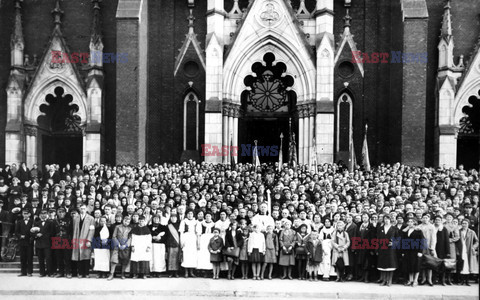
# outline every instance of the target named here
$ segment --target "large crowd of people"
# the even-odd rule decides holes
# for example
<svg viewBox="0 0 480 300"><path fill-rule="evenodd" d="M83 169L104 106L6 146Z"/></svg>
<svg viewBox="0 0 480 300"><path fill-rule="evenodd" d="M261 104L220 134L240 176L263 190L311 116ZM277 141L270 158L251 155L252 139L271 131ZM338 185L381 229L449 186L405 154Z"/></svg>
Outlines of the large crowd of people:
<svg viewBox="0 0 480 300"><path fill-rule="evenodd" d="M0 215L3 258L12 240L16 242L21 261L21 276L33 276L33 255L38 256L40 277L88 277L92 269L99 278L115 279L115 274L122 278L185 277L268 280L274 278L318 281L325 280L375 282L389 286L393 283L415 286L419 284L442 285L478 283L479 172L475 170L414 167L399 164L381 165L369 171L359 168L351 172L342 165L324 164L313 170L307 166L291 167L287 165L263 164L259 167L250 164L216 165L189 161L180 164L94 165L61 168L57 165L33 166L30 170L25 164L0 167Z"/></svg>

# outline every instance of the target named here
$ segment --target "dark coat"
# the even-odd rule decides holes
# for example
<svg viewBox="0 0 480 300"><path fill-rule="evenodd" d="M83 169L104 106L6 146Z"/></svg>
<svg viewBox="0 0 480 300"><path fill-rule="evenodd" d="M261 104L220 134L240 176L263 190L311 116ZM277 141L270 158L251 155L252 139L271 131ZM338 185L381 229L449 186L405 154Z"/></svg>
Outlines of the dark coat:
<svg viewBox="0 0 480 300"><path fill-rule="evenodd" d="M323 253L322 244L320 241L316 246L316 248L311 240L308 240L306 244L306 249L308 254L308 258L311 263L317 264L322 262Z"/></svg>
<svg viewBox="0 0 480 300"><path fill-rule="evenodd" d="M418 253L422 253L422 243L419 244L419 247L413 246L412 242L409 242L410 247L402 247L401 252L403 256L403 267L406 273L415 273L420 271L420 265L421 259L418 257ZM407 239L411 241L423 240L424 238L423 231L415 229L408 237L408 231L401 231L401 237L402 241Z"/></svg>
<svg viewBox="0 0 480 300"><path fill-rule="evenodd" d="M166 233L159 239L161 240L153 240L152 238L152 243L166 243L167 239L167 237L168 227L164 225L158 224L159 225L155 226L155 230L152 228L154 227L153 225L149 226L149 228L151 232L152 237L156 236L163 232Z"/></svg>
<svg viewBox="0 0 480 300"><path fill-rule="evenodd" d="M33 221L30 219L26 225L23 219L22 220L18 220L16 223L15 230L15 234L18 239L18 246L22 247L23 246L33 246L33 238L30 231L33 226ZM24 238L20 238L23 234Z"/></svg>
<svg viewBox="0 0 480 300"><path fill-rule="evenodd" d="M441 231L437 230L436 237L437 239L435 249L438 258L444 259L450 257L450 251L449 234L447 228L443 227Z"/></svg>
<svg viewBox="0 0 480 300"><path fill-rule="evenodd" d="M378 253L377 268L398 268L397 254L397 250L393 247L393 243L390 245L381 243L381 240L386 239L391 241L399 237L398 229L392 225L386 233L384 230L384 225L378 227L377 236L379 242Z"/></svg>
<svg viewBox="0 0 480 300"><path fill-rule="evenodd" d="M229 248L230 247L234 247L234 242L233 240L232 231L230 227L226 232L225 239L225 247ZM244 242L242 232L239 228L238 230L237 228L235 238L237 246L238 247L242 248Z"/></svg>
<svg viewBox="0 0 480 300"><path fill-rule="evenodd" d="M50 220L46 220L42 226L42 220L38 220L34 222L34 227L39 227L41 231L36 234L40 233L41 237L36 236L35 239L36 243L35 244L35 248L51 248L51 238L54 234L54 225L52 221Z"/></svg>

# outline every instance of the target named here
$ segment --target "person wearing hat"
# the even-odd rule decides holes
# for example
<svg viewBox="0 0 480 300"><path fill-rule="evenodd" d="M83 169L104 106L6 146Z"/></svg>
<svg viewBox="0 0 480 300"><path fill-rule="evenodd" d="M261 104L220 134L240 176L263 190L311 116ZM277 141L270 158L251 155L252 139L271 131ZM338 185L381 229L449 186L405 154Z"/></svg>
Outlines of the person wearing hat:
<svg viewBox="0 0 480 300"><path fill-rule="evenodd" d="M60 247L55 247L55 245L52 245L53 251L53 257L56 264L58 268L58 272L55 278L65 277L72 278L71 270L71 266L72 250L70 245L72 237L73 232L73 228L72 221L70 217L66 215L66 210L63 208L59 208L57 211L57 218L53 221L54 227L54 238L52 238L52 241L57 240L57 245Z"/></svg>
<svg viewBox="0 0 480 300"><path fill-rule="evenodd" d="M435 227L431 224L430 219L431 219L430 214L424 213L422 216L422 222L419 226L419 228L422 232L429 248L424 251L428 254L436 257L435 248L436 244L436 240ZM419 285L422 285L426 282L431 286L433 286L432 277L432 270L426 270L422 270L422 276L423 278Z"/></svg>
<svg viewBox="0 0 480 300"><path fill-rule="evenodd" d="M42 209L40 213L40 219L35 222L33 226L39 228L38 232L34 233L35 243L35 251L38 257L39 263L40 273L40 277L44 277L46 276L53 277L52 267L51 242L51 238L54 233L54 226L52 221L48 219L48 212L46 209Z"/></svg>
<svg viewBox="0 0 480 300"><path fill-rule="evenodd" d="M155 214L152 218L152 223L149 228L151 232L152 236L152 259L150 265L150 271L153 272L156 277L158 277L160 273L166 272L166 258L165 260L166 253L166 248L165 244L167 236L166 234L167 226L161 224L162 218L160 214Z"/></svg>
<svg viewBox="0 0 480 300"><path fill-rule="evenodd" d="M31 230L33 226L33 221L30 217L30 211L24 210L22 213L23 219L16 222L15 227L15 235L18 240L18 245L20 257L21 267L21 274L18 276L27 276L31 277L33 273L33 242ZM0 199L0 210L3 203Z"/></svg>
<svg viewBox="0 0 480 300"><path fill-rule="evenodd" d="M73 234L72 239L83 242L77 247L73 247L72 254L72 272L74 276L78 274L79 278L89 278L89 270L91 254L91 242L94 234L95 228L95 222L93 217L87 214L87 208L85 204L81 204L79 211L80 213L73 218Z"/></svg>
<svg viewBox="0 0 480 300"><path fill-rule="evenodd" d="M139 278L146 279L146 276L149 272L149 268L150 262L152 258L152 237L151 233L149 229L146 225L146 221L144 216L139 216L139 225L131 230L131 273L133 274L133 278Z"/></svg>

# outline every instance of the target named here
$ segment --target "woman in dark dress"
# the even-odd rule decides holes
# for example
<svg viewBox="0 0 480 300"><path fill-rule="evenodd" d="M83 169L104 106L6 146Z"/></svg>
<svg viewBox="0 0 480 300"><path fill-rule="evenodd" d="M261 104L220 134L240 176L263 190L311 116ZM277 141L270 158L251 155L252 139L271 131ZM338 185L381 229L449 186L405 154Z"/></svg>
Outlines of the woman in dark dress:
<svg viewBox="0 0 480 300"><path fill-rule="evenodd" d="M408 281L405 285L414 287L418 285L418 280L420 268L420 259L422 251L422 242L424 238L422 231L416 228L417 222L415 218L409 218L407 221L407 226L401 233L402 240L409 239L408 245L411 247L404 247L407 249L402 249L403 258L404 264L404 269L409 277ZM419 244L415 243L420 240Z"/></svg>
<svg viewBox="0 0 480 300"><path fill-rule="evenodd" d="M385 215L383 219L384 222L382 226L379 227L377 236L379 244L378 251L378 256L377 267L380 272L383 273L383 280L380 285L390 286L392 282L393 273L398 266L397 257L396 258L397 252L393 246L393 239L396 239L398 236L398 232L396 227L391 224L391 218L389 215Z"/></svg>
<svg viewBox="0 0 480 300"><path fill-rule="evenodd" d="M212 229L214 235L210 240L208 247L208 249L210 253L210 260L213 265L213 279L219 279L220 265L220 264L223 260L222 251L223 246L224 248L224 244L223 240L220 235L220 229L216 228Z"/></svg>
<svg viewBox="0 0 480 300"><path fill-rule="evenodd" d="M368 283L369 270L372 264L372 249L368 249L367 244L371 246L372 239L376 236L375 229L370 222L370 216L365 213L362 216L362 222L359 226L359 231L360 245L357 247L360 249L354 249L358 253L357 258L357 262L360 270L362 274L359 280ZM353 241L352 246L353 248Z"/></svg>
<svg viewBox="0 0 480 300"><path fill-rule="evenodd" d="M170 277L174 276L179 278L178 272L180 269L181 256L179 236L179 230L180 222L178 222L178 218L176 214L171 214L169 223L167 226L167 237L166 241L167 255L167 270L172 273L168 276Z"/></svg>
<svg viewBox="0 0 480 300"><path fill-rule="evenodd" d="M225 247L232 253L237 253L239 254L244 242L242 232L238 227L237 221L232 221L229 228L226 232L225 239ZM233 280L237 265L239 264L239 256L229 255L225 255L226 259L228 263L228 279Z"/></svg>
<svg viewBox="0 0 480 300"><path fill-rule="evenodd" d="M442 216L438 215L434 218L436 233L436 243L435 250L438 258L443 259L450 258L450 252L449 233L447 228L443 226L443 220ZM441 283L444 287L446 284L446 270L437 275L441 276Z"/></svg>

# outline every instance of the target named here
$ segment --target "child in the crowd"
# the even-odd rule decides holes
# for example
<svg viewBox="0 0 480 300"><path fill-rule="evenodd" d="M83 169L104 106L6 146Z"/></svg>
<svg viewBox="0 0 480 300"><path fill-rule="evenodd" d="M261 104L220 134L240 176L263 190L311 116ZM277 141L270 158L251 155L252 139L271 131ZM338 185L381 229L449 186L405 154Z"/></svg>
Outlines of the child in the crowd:
<svg viewBox="0 0 480 300"><path fill-rule="evenodd" d="M128 215L123 218L122 224L116 226L112 235L112 242L114 246L111 257L110 275L107 280L112 280L114 277L115 269L118 263L121 265L121 278L125 280L125 272L128 265L130 261L131 239L131 233L132 229L130 226L131 219Z"/></svg>
<svg viewBox="0 0 480 300"><path fill-rule="evenodd" d="M265 238L264 234L261 233L258 225L254 224L253 227L253 232L251 233L249 238L247 251L249 256L249 260L252 264L253 278L255 280L259 280L264 278L260 278L261 265L264 261L264 256L266 251Z"/></svg>
<svg viewBox="0 0 480 300"><path fill-rule="evenodd" d="M322 244L319 238L319 233L316 231L312 231L306 244L306 247L308 259L307 266L307 274L311 282L313 280L318 281L317 276L320 264L322 260L323 253Z"/></svg>
<svg viewBox="0 0 480 300"><path fill-rule="evenodd" d="M247 252L248 242L250 234L250 230L248 226L247 227L247 223L246 219L241 219L240 222L240 229L242 233L243 240L243 244L240 250L239 260L240 262L241 269L242 275L242 279L247 279L248 277L248 254Z"/></svg>
<svg viewBox="0 0 480 300"><path fill-rule="evenodd" d="M220 264L223 260L222 251L224 244L223 240L220 235L220 229L214 227L213 232L213 236L210 240L208 247L208 249L210 253L210 261L213 265L213 279L219 279L220 268Z"/></svg>
<svg viewBox="0 0 480 300"><path fill-rule="evenodd" d="M295 251L295 256L298 273L298 279L300 280L304 280L305 278L306 264L308 256L307 255L306 246L306 242L309 237L308 233L307 232L307 225L305 224L301 224L299 230L297 234L297 239Z"/></svg>
<svg viewBox="0 0 480 300"><path fill-rule="evenodd" d="M273 267L277 262L277 255L279 247L278 237L273 231L273 226L268 225L266 229L265 238L266 251L265 252L265 259L264 263L262 267L261 278L264 279L265 271L268 264L269 269L268 274L268 279L271 280L272 278Z"/></svg>

